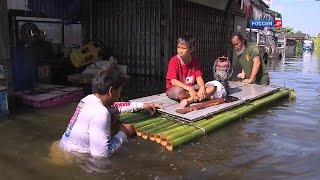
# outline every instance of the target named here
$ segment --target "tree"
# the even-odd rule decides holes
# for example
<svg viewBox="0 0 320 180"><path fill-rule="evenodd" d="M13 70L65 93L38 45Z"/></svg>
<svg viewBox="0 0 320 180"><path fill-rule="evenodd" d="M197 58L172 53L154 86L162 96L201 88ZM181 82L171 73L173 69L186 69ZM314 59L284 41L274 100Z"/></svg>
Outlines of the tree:
<svg viewBox="0 0 320 180"><path fill-rule="evenodd" d="M313 39L314 45L314 51L318 53L320 53L320 34L319 32L318 36Z"/></svg>
<svg viewBox="0 0 320 180"><path fill-rule="evenodd" d="M296 56L297 56L301 55L302 51L302 40L297 40L295 41L296 43L295 48L295 52Z"/></svg>
<svg viewBox="0 0 320 180"><path fill-rule="evenodd" d="M288 26L286 27L275 29L276 34L277 33L289 33L290 34L296 32L292 29L294 28L292 28Z"/></svg>

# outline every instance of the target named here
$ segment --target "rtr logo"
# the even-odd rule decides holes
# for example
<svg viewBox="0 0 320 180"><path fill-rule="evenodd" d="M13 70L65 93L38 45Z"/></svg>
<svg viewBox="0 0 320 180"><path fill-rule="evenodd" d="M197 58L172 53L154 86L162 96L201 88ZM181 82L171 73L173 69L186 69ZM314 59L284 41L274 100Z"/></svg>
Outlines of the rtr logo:
<svg viewBox="0 0 320 180"><path fill-rule="evenodd" d="M276 19L274 22L274 27L277 28L282 28L282 19Z"/></svg>

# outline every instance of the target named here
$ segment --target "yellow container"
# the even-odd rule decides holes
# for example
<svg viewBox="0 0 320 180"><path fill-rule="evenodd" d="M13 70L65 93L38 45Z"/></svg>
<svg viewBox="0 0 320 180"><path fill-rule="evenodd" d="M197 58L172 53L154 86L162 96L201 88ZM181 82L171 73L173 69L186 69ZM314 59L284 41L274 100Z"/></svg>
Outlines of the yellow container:
<svg viewBox="0 0 320 180"><path fill-rule="evenodd" d="M100 47L97 46L94 41L92 41L87 44L71 53L70 55L70 59L73 65L77 68L94 62L102 59L103 55L103 53Z"/></svg>

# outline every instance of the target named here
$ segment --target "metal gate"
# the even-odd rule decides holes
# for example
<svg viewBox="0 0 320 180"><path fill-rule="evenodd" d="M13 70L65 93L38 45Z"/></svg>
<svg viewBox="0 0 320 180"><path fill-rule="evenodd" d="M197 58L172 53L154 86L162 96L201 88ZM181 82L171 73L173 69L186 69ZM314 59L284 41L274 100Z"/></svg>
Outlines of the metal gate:
<svg viewBox="0 0 320 180"><path fill-rule="evenodd" d="M124 64L128 66L128 73L131 75L141 75L150 77L156 79L164 79L166 74L167 66L169 60L176 52L176 40L179 34L187 32L193 35L196 40L195 56L200 59L203 73L205 79L212 79L212 66L214 61L218 56L225 55L229 55L231 30L233 27L233 19L227 12L187 1L182 0L94 0L92 5L93 9L92 14L92 31L93 39L98 39L103 42L109 51L109 53L117 58L119 64Z"/></svg>
<svg viewBox="0 0 320 180"><path fill-rule="evenodd" d="M206 80L213 79L212 70L213 64L216 58L223 55L228 56L230 45L230 39L231 31L228 29L232 29L233 25L233 18L229 17L227 12L198 4L183 0L173 0L172 20L173 24L171 31L172 35L172 42L175 42L179 34L186 32L188 32L194 36L196 40L195 44L195 50L194 52L195 56L199 58L201 65L203 75ZM175 50L176 43L174 43L171 49Z"/></svg>
<svg viewBox="0 0 320 180"><path fill-rule="evenodd" d="M159 77L164 73L163 65L165 64L161 50L163 50L164 39L161 32L163 29L161 26L161 10L163 5L163 1L159 0L95 0L93 4L93 39L98 39L102 41L110 52L109 53L118 59L118 63L128 65L128 73L132 75L138 74Z"/></svg>

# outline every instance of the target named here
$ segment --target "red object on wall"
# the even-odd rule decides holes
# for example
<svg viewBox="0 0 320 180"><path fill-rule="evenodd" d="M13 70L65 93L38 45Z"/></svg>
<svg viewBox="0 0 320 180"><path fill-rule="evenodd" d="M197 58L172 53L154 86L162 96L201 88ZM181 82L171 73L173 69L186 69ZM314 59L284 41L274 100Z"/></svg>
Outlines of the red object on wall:
<svg viewBox="0 0 320 180"><path fill-rule="evenodd" d="M276 19L274 22L274 28L282 28L282 19Z"/></svg>

